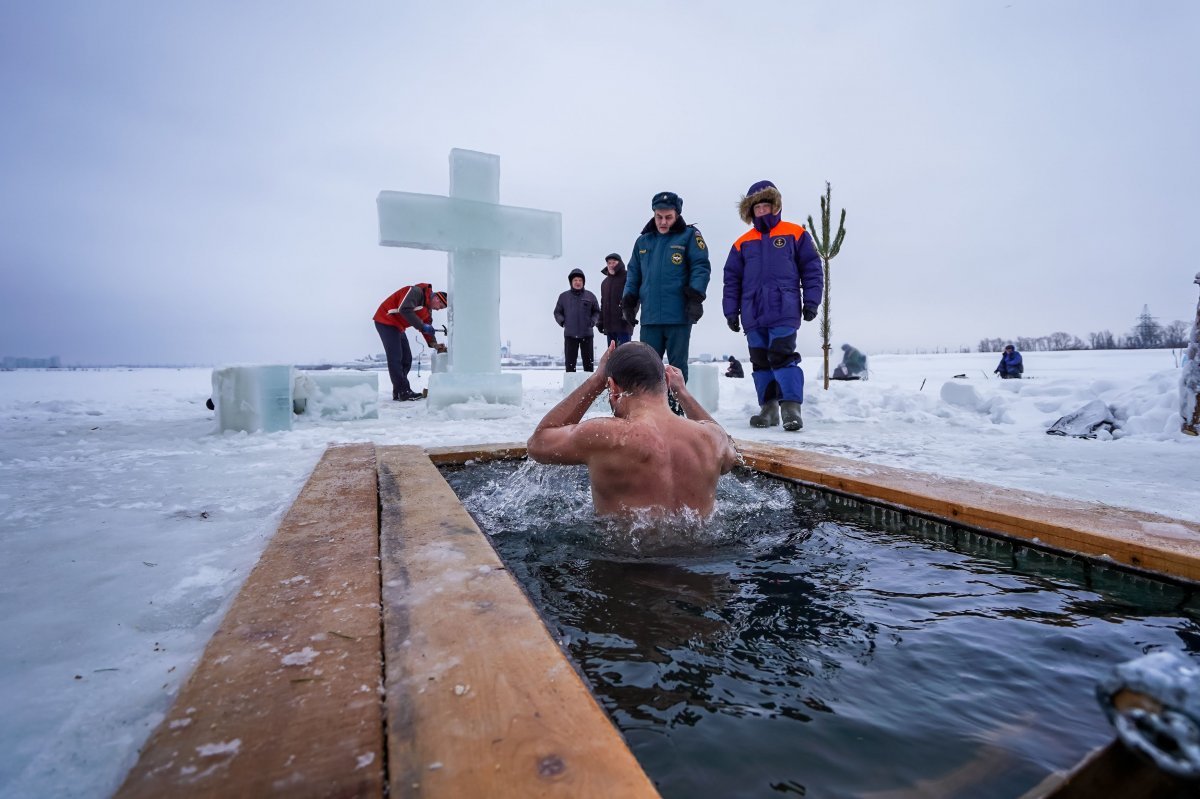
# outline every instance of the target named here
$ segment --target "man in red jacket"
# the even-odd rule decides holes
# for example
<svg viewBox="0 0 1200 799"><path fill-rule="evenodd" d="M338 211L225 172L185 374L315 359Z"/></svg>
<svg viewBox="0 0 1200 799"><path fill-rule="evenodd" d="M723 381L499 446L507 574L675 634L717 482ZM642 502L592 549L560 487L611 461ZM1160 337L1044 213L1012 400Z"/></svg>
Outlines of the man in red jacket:
<svg viewBox="0 0 1200 799"><path fill-rule="evenodd" d="M431 311L444 309L448 306L447 294L442 291L435 292L429 283L419 283L411 286L405 286L391 295L380 305L373 318L385 351L393 393L392 399L398 401L417 400L422 398L422 394L412 391L408 378L412 362L412 353L405 331L411 327L421 332L427 344L440 352L445 352L445 346L436 341Z"/></svg>

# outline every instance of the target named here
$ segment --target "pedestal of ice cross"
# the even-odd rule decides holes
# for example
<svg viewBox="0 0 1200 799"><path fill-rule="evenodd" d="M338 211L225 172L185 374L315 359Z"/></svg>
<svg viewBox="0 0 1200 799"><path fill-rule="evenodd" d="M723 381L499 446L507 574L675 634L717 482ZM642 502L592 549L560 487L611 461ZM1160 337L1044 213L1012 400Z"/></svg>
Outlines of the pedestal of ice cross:
<svg viewBox="0 0 1200 799"><path fill-rule="evenodd" d="M448 197L403 192L381 191L377 199L381 245L448 251L449 337L449 369L430 376L428 406L434 409L481 400L493 406L521 405L521 375L500 373L499 286L500 256L555 258L561 256L561 213L499 205L499 156L453 148L450 153L450 193ZM477 408L461 415L479 418L509 415L513 409L497 407L491 410Z"/></svg>

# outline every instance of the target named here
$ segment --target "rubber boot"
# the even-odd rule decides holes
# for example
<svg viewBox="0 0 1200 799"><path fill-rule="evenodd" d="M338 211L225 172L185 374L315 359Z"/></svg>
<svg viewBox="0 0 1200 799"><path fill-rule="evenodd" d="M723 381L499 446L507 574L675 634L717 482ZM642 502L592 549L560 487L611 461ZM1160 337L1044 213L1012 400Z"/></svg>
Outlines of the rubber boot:
<svg viewBox="0 0 1200 799"><path fill-rule="evenodd" d="M764 428L774 426L780 424L780 404L778 400L770 400L762 405L759 414L751 416L749 421L751 426L757 428Z"/></svg>
<svg viewBox="0 0 1200 799"><path fill-rule="evenodd" d="M784 431L799 431L803 426L801 415L801 403L793 401L782 401L780 405L783 427Z"/></svg>

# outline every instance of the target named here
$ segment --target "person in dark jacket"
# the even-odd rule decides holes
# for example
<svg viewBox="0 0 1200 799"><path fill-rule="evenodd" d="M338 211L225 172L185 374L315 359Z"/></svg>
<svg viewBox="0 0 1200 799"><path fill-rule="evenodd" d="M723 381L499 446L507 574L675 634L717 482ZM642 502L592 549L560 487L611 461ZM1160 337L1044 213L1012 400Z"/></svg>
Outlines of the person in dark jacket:
<svg viewBox="0 0 1200 799"><path fill-rule="evenodd" d="M731 355L728 358L729 367L725 373L724 373L726 377L737 378L744 378L744 370L740 361L735 356Z"/></svg>
<svg viewBox="0 0 1200 799"><path fill-rule="evenodd" d="M594 294L584 288L585 276L581 269L576 268L571 271L568 277L571 288L560 295L554 310L554 316L559 325L564 328L565 372L576 372L576 365L581 349L584 372L594 371L594 337L593 330L600 320L600 305Z"/></svg>
<svg viewBox="0 0 1200 799"><path fill-rule="evenodd" d="M846 342L841 347L843 354L842 362L835 369L831 376L832 380L855 380L864 379L866 375L867 361L866 355Z"/></svg>
<svg viewBox="0 0 1200 799"><path fill-rule="evenodd" d="M638 324L637 313L640 304L642 316L640 338L681 371L686 382L688 371L688 356L691 328L701 317L711 270L706 243L697 228L686 224L682 216L682 199L674 192L660 192L652 198L653 217L644 227L636 242L628 265L622 305L626 321L632 326Z"/></svg>
<svg viewBox="0 0 1200 799"><path fill-rule="evenodd" d="M618 346L631 340L632 328L623 316L621 301L626 281L626 267L620 255L614 252L606 256L606 264L602 272L604 277L601 288L601 315L598 330L607 337L607 345L615 342Z"/></svg>
<svg viewBox="0 0 1200 799"><path fill-rule="evenodd" d="M429 346L443 353L446 348L437 342L430 311L445 309L448 304L446 291L433 291L429 283L418 283L398 290L382 302L373 317L376 328L384 347L390 379L393 386L392 399L396 401L418 400L424 398L422 394L412 391L408 378L412 360L412 354L405 330L411 327L419 331Z"/></svg>
<svg viewBox="0 0 1200 799"><path fill-rule="evenodd" d="M813 321L823 297L824 275L821 261L810 234L801 226L781 220L781 194L771 181L760 181L753 184L739 202L741 220L753 226L732 245L724 269L723 313L731 330L738 333L744 325L760 412L749 419L752 427L767 427L780 424L781 414L784 430L801 430L804 375L796 348L796 336L802 321Z"/></svg>
<svg viewBox="0 0 1200 799"><path fill-rule="evenodd" d="M994 373L1000 375L1002 379L1021 379L1023 372L1023 360L1021 354L1015 350L1014 346L1010 344L1005 347L998 365Z"/></svg>

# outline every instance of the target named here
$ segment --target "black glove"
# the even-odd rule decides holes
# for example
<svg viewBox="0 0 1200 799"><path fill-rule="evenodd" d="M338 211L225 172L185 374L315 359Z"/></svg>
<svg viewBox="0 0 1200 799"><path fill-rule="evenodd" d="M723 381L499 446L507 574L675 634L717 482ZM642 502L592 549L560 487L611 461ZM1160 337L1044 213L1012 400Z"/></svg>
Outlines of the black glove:
<svg viewBox="0 0 1200 799"><path fill-rule="evenodd" d="M736 314L726 317L727 324L731 331L737 333L741 331L741 328L739 322L739 316Z"/></svg>
<svg viewBox="0 0 1200 799"><path fill-rule="evenodd" d="M638 321L636 317L636 313L638 308L638 299L635 295L629 294L623 296L621 301L622 309L622 314L626 322L631 326L637 325Z"/></svg>
<svg viewBox="0 0 1200 799"><path fill-rule="evenodd" d="M816 318L818 309L815 307L811 307L805 306L802 313L804 321L809 322Z"/></svg>
<svg viewBox="0 0 1200 799"><path fill-rule="evenodd" d="M706 295L688 286L684 288L685 302L685 312L690 324L698 323L703 314L703 308L702 303Z"/></svg>

